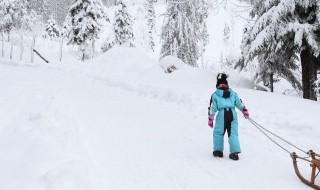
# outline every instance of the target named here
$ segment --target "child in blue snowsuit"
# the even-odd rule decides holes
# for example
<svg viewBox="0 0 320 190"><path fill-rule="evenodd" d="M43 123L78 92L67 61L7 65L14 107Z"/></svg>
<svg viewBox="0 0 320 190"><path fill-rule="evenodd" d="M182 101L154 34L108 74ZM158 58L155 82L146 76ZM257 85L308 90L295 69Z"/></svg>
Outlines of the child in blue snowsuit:
<svg viewBox="0 0 320 190"><path fill-rule="evenodd" d="M224 135L227 130L229 139L230 151L229 158L233 160L238 160L239 158L238 154L241 153L240 145L238 137L238 123L237 114L235 110L235 106L236 107L243 112L245 118L249 118L249 114L247 110L238 96L233 90L229 88L226 74L220 73L217 77L217 84L216 86L217 90L213 93L210 102L209 113L209 126L213 129L213 124L215 113L218 112L216 118L215 129L214 127L213 138L214 148L213 155L216 157L223 157L224 143Z"/></svg>

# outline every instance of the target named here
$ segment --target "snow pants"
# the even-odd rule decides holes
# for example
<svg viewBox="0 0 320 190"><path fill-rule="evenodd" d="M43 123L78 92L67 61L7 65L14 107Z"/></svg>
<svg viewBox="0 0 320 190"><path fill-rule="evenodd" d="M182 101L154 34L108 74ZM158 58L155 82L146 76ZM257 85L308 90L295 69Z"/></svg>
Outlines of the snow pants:
<svg viewBox="0 0 320 190"><path fill-rule="evenodd" d="M215 151L223 151L224 149L224 136L226 131L227 131L229 139L230 151L230 153L239 153L241 152L239 139L238 136L238 123L237 114L234 108L225 108L220 110L219 110L218 114L217 114L215 126L213 134L213 142L214 146L213 146Z"/></svg>

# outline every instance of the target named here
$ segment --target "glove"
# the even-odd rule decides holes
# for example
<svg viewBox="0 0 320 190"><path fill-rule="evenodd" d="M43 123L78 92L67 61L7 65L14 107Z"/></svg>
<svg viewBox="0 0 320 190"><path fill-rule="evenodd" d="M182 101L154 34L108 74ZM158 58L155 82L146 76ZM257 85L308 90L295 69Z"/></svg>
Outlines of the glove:
<svg viewBox="0 0 320 190"><path fill-rule="evenodd" d="M208 124L210 128L213 128L214 126L213 122L214 120L214 116L208 116Z"/></svg>
<svg viewBox="0 0 320 190"><path fill-rule="evenodd" d="M250 118L249 117L249 114L248 110L244 107L242 111L243 114L246 119Z"/></svg>

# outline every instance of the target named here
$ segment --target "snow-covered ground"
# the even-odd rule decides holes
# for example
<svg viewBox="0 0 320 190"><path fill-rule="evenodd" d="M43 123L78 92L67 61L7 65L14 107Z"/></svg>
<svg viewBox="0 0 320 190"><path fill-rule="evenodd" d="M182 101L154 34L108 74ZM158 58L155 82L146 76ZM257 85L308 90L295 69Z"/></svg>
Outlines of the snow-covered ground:
<svg viewBox="0 0 320 190"><path fill-rule="evenodd" d="M215 73L204 69L196 69L185 66L170 74L165 74L159 63L138 49L118 47L88 62L80 63L67 56L64 63L44 64L40 62L33 64L0 60L0 153L0 189L9 190L52 190L159 189L203 189L279 190L286 189L295 190L310 189L299 181L294 172L290 156L268 140L243 117L239 116L240 139L243 151L238 162L232 161L228 158L228 146L226 141L225 159L212 158L212 130L207 125L207 108L210 95L215 89ZM254 90L250 83L235 73L230 77L230 86L236 90L248 108L252 118L269 129L307 150L312 149L319 152L320 134L317 117L320 112L320 103L298 98ZM302 166L307 173L310 166Z"/></svg>
<svg viewBox="0 0 320 190"><path fill-rule="evenodd" d="M64 46L62 62L59 62L59 40L53 42L40 38L41 31L38 31L35 47L50 63L46 64L36 55L34 63L30 63L31 53L32 34L24 33L24 52L21 63L19 59L20 45L20 34L12 33L13 49L13 60L9 61L10 43L4 42L4 57L0 57L0 190L90 190L179 189L204 190L208 189L273 190L299 190L310 189L299 181L294 172L290 156L272 143L239 114L240 141L243 151L238 162L231 161L228 157L228 145L225 141L225 158L217 159L212 156L212 130L207 125L207 108L211 94L215 89L216 73L225 71L230 75L229 82L242 99L248 108L252 118L267 128L306 150L312 149L320 153L320 131L319 124L320 103L279 94L292 87L284 82L276 85L276 94L255 90L255 85L250 81L252 70L240 73L225 65L225 61L233 61L239 55L242 31L245 26L248 7L233 0L226 6L220 4L220 9L211 9L207 24L210 37L210 42L204 57L204 68L194 68L181 64L172 58L158 62L161 47L160 34L166 6L161 0L156 4L157 28L155 52L151 52L146 45L146 35L142 1L129 1L129 10L135 21L134 28L136 48L116 47L84 63L77 61L75 52L76 47ZM179 69L170 74L164 73L164 67L173 62ZM96 45L98 50L110 32L105 29ZM225 42L223 33L226 26L230 27L230 38ZM306 176L310 176L310 167L306 164L300 166ZM114 8L110 7L109 14L112 21ZM113 24L109 24L105 27L110 29Z"/></svg>

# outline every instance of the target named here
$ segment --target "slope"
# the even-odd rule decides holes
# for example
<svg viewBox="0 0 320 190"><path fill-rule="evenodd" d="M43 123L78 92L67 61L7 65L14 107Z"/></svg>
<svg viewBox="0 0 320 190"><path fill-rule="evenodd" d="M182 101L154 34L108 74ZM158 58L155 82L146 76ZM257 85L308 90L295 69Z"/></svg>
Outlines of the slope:
<svg viewBox="0 0 320 190"><path fill-rule="evenodd" d="M226 158L216 159L211 156L212 146L212 130L206 126L206 114L208 98L214 89L215 73L203 70L186 67L169 75L164 73L159 64L136 49L117 48L87 63L76 62L60 65L45 65L14 63L0 60L0 87L3 91L0 95L0 151L4 156L0 156L0 185L2 189L13 190L41 190L45 189L56 190L75 189L79 190L120 189L244 189L281 189L286 188L294 190L308 189L295 176L289 156L271 143L244 119L240 117L240 135L243 152L240 156L241 160L237 163ZM320 107L318 103L281 95L257 91L240 85L238 80L231 80L231 86L234 86L248 107L252 117L265 126L306 149L318 150L320 130L316 125ZM228 154L227 141L225 154Z"/></svg>

